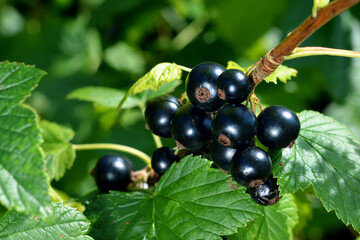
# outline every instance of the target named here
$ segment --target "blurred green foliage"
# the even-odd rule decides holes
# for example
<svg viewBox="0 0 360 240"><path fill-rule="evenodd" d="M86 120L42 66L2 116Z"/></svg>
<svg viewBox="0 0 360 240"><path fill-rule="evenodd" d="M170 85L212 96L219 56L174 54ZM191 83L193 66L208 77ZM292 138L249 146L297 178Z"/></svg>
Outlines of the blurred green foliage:
<svg viewBox="0 0 360 240"><path fill-rule="evenodd" d="M73 143L93 143L108 142L129 145L150 154L156 149L150 133L146 130L141 110L137 108L124 109L114 125L115 113L111 108L94 106L89 102L65 98L69 93L81 87L94 86L110 87L126 92L133 83L158 63L173 62L190 68L203 61L214 61L224 65L231 59L242 66L248 66L258 61L265 53L276 45L311 13L313 1L293 0L254 1L236 0L217 1L211 0L159 0L155 1L135 0L39 0L35 1L17 0L0 0L0 47L1 59L32 64L48 73L28 101L36 110L42 119L55 122L70 127L76 132ZM283 64L298 69L298 77L286 83L271 84L261 83L256 90L257 95L265 105L285 105L296 111L307 109L322 111L350 127L356 135L360 136L360 60L323 56L288 61ZM299 194L300 221L295 239L335 239L341 234L341 239L354 238L333 213L327 214L309 190ZM360 7L356 6L330 22L304 42L301 46L319 46L348 49L360 51ZM90 192L95 186L89 174L99 156L110 151L78 151L73 168L59 181L52 184L74 198ZM180 85L174 93L178 98L184 90L184 85ZM144 165L138 160L130 157L138 168ZM174 144L166 139L163 144L170 146Z"/></svg>

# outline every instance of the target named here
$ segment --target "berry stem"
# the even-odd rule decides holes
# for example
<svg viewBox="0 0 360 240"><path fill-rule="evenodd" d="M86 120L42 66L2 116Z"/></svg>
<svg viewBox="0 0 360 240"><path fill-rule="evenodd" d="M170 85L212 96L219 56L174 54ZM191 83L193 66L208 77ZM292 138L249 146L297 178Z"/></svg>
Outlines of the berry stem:
<svg viewBox="0 0 360 240"><path fill-rule="evenodd" d="M260 99L256 96L254 92L253 92L252 96L256 103L258 105L260 110L263 111L263 108L260 102Z"/></svg>
<svg viewBox="0 0 360 240"><path fill-rule="evenodd" d="M143 152L131 147L123 145L107 143L95 143L93 144L74 144L72 145L73 149L77 151L82 150L88 150L105 149L114 150L122 152L128 153L137 157L143 161L147 166L151 167L151 159L148 155Z"/></svg>
<svg viewBox="0 0 360 240"><path fill-rule="evenodd" d="M161 141L160 137L154 134L149 130L150 131L156 146L156 148L161 148L163 146ZM144 106L143 102L139 102L139 104L138 105L144 117L145 109L145 104Z"/></svg>
<svg viewBox="0 0 360 240"><path fill-rule="evenodd" d="M353 51L349 50L337 49L322 47L298 47L289 55L282 57L285 59L283 60L288 60L302 57L313 56L322 55L339 56L343 57L360 58L360 52Z"/></svg>
<svg viewBox="0 0 360 240"><path fill-rule="evenodd" d="M250 101L250 99L252 95L254 92L253 90L252 93L250 93L246 100L245 105L247 108Z"/></svg>
<svg viewBox="0 0 360 240"><path fill-rule="evenodd" d="M273 49L269 51L261 61L250 74L252 80L252 84L254 88L265 78L275 71L278 66L285 60L284 57L290 55L294 50L298 46L313 33L333 18L349 8L360 2L360 0L335 0L330 2L330 4L323 8L318 11L316 19L310 15L305 21L298 26L295 30L288 34L286 38L281 42Z"/></svg>
<svg viewBox="0 0 360 240"><path fill-rule="evenodd" d="M254 99L251 98L250 101L251 105L251 109L256 115L256 105Z"/></svg>
<svg viewBox="0 0 360 240"><path fill-rule="evenodd" d="M152 136L156 146L156 148L161 148L163 146L161 141L160 137L155 135L152 133Z"/></svg>

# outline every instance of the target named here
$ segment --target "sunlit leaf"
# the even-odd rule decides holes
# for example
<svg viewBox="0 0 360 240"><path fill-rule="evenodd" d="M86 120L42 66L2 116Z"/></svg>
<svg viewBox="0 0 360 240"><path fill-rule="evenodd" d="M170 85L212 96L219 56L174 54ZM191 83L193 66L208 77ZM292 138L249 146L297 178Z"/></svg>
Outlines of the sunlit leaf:
<svg viewBox="0 0 360 240"><path fill-rule="evenodd" d="M14 209L18 211L33 214L47 215L50 201L48 184L44 169L45 167L43 155L40 149L40 144L42 140L36 114L32 109L21 104L24 100L36 86L44 72L34 67L16 63L2 62L0 65L0 202L9 209Z"/></svg>
<svg viewBox="0 0 360 240"><path fill-rule="evenodd" d="M170 82L181 78L181 74L182 72L178 65L174 63L160 63L154 67L146 74L142 77L132 86L130 90L131 94L136 94L145 90L150 89L154 90L154 91L158 90L161 86L167 82Z"/></svg>
<svg viewBox="0 0 360 240"><path fill-rule="evenodd" d="M142 92L149 89L156 91L167 82L171 82L177 79L180 79L182 71L178 64L172 63L167 63L166 62L158 64L136 82L134 84L120 102L117 109L121 109L124 104L129 96Z"/></svg>
<svg viewBox="0 0 360 240"><path fill-rule="evenodd" d="M360 141L354 137L347 127L339 123L333 119L313 111L304 111L299 114L301 125L300 134L293 147L284 149L283 151L275 151L271 152L273 162L273 175L278 178L280 193L284 194L296 191L300 189L304 190L312 184L316 194L328 211L335 210L336 215L347 225L351 223L357 231L360 231L360 191Z"/></svg>
<svg viewBox="0 0 360 240"><path fill-rule="evenodd" d="M277 83L277 79L284 83L285 83L293 77L296 77L297 75L297 70L293 68L288 67L283 65L279 65L279 67L270 75L264 79L267 83L272 82L276 84Z"/></svg>
<svg viewBox="0 0 360 240"><path fill-rule="evenodd" d="M258 207L252 200L243 187L236 190L229 183L229 175L210 167L212 163L199 157L186 156L180 163L175 164L163 175L156 188L155 193L146 193L134 192L130 193L116 192L106 195L102 195L87 205L85 214L92 223L90 235L96 239L121 239L125 238L132 239L179 239L221 239L218 235L229 235L235 233L239 227L244 226L253 219L260 216Z"/></svg>
<svg viewBox="0 0 360 240"><path fill-rule="evenodd" d="M39 240L40 239L55 240L62 239L85 240L93 239L86 235L89 227L89 223L82 213L79 212L72 208L63 206L61 203L55 203L51 205L52 215L46 219L36 216L30 216L13 211L9 211L0 217L0 239L8 240L19 239Z"/></svg>
<svg viewBox="0 0 360 240"><path fill-rule="evenodd" d="M244 68L237 64L236 62L232 61L228 61L227 66L226 68L229 69L236 69L240 70L245 73L249 67Z"/></svg>
<svg viewBox="0 0 360 240"><path fill-rule="evenodd" d="M260 239L264 240L293 239L293 229L298 221L298 210L292 195L288 194L283 197L277 204L270 206L264 206L261 210L264 215L254 220L256 221L250 223L244 228L239 229L239 233L236 234L229 237L228 240L234 240L238 239L247 240Z"/></svg>

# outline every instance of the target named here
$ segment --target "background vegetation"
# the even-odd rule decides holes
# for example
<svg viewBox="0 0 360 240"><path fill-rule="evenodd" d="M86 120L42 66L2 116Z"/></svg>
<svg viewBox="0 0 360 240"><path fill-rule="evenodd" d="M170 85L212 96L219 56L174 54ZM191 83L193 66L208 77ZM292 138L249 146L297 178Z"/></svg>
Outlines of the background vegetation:
<svg viewBox="0 0 360 240"><path fill-rule="evenodd" d="M88 101L69 99L69 94L80 87L89 86L113 87L125 91L137 80L159 62L173 62L190 68L203 61L214 61L226 66L228 60L232 60L243 66L251 65L272 48L310 14L313 1L260 0L256 1L234 0L219 1L209 0L159 0L155 1L135 0L54 0L50 1L0 0L0 59L30 64L46 71L47 75L41 81L39 86L28 100L29 104L34 107L42 119L53 121L71 128L76 132L73 143L93 143L108 142L129 145L150 154L156 147L149 132L144 129L145 122L139 109L124 110L114 124L115 107L95 105ZM257 87L257 95L264 105L284 105L298 112L309 109L320 111L347 125L356 135L360 137L360 60L323 56L287 61L283 64L298 69L298 77L285 84L268 84L264 82ZM321 204L313 195L307 194L313 190L309 189L304 192L297 193L300 212L300 222L296 231L296 239L353 239L351 232L333 213L328 214ZM360 6L356 6L330 22L308 39L302 46L320 46L360 51ZM111 151L82 151L77 153L75 164L60 181L53 181L53 186L72 197L84 195L96 187L89 173L100 156ZM184 90L181 84L174 94L179 97ZM131 157L137 167L142 167L142 162ZM165 142L168 146L174 143Z"/></svg>

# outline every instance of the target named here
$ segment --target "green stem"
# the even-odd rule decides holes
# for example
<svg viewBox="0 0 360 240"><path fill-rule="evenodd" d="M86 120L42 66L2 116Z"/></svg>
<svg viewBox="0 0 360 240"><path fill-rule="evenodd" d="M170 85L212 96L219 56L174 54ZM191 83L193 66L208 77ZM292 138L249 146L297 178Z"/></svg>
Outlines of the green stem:
<svg viewBox="0 0 360 240"><path fill-rule="evenodd" d="M123 145L107 143L96 143L92 144L78 144L80 145L73 144L73 149L77 151L82 150L86 150L105 149L114 150L123 152L128 153L135 156L144 161L147 166L151 167L151 159L148 155L143 152L131 147Z"/></svg>
<svg viewBox="0 0 360 240"><path fill-rule="evenodd" d="M193 69L180 65L178 65L179 68L185 71L189 72Z"/></svg>
<svg viewBox="0 0 360 240"><path fill-rule="evenodd" d="M208 21L208 19L207 15L203 15L205 16L201 18L197 18L183 29L172 41L174 48L179 51L185 47L199 35L204 29Z"/></svg>
<svg viewBox="0 0 360 240"><path fill-rule="evenodd" d="M161 148L163 146L161 141L160 137L152 133L151 134L152 136L154 141L157 148ZM145 104L144 106L143 102L139 102L138 105L140 109L141 110L143 115L144 115L145 111Z"/></svg>
<svg viewBox="0 0 360 240"><path fill-rule="evenodd" d="M154 140L155 144L157 148L161 148L162 147L162 143L160 137L156 136L157 135L152 134L152 136Z"/></svg>
<svg viewBox="0 0 360 240"><path fill-rule="evenodd" d="M322 47L298 47L289 55L282 57L285 59L283 60L288 60L302 57L313 56L322 55L339 56L346 57L359 58L360 56L360 52L353 51L349 50L337 49Z"/></svg>

